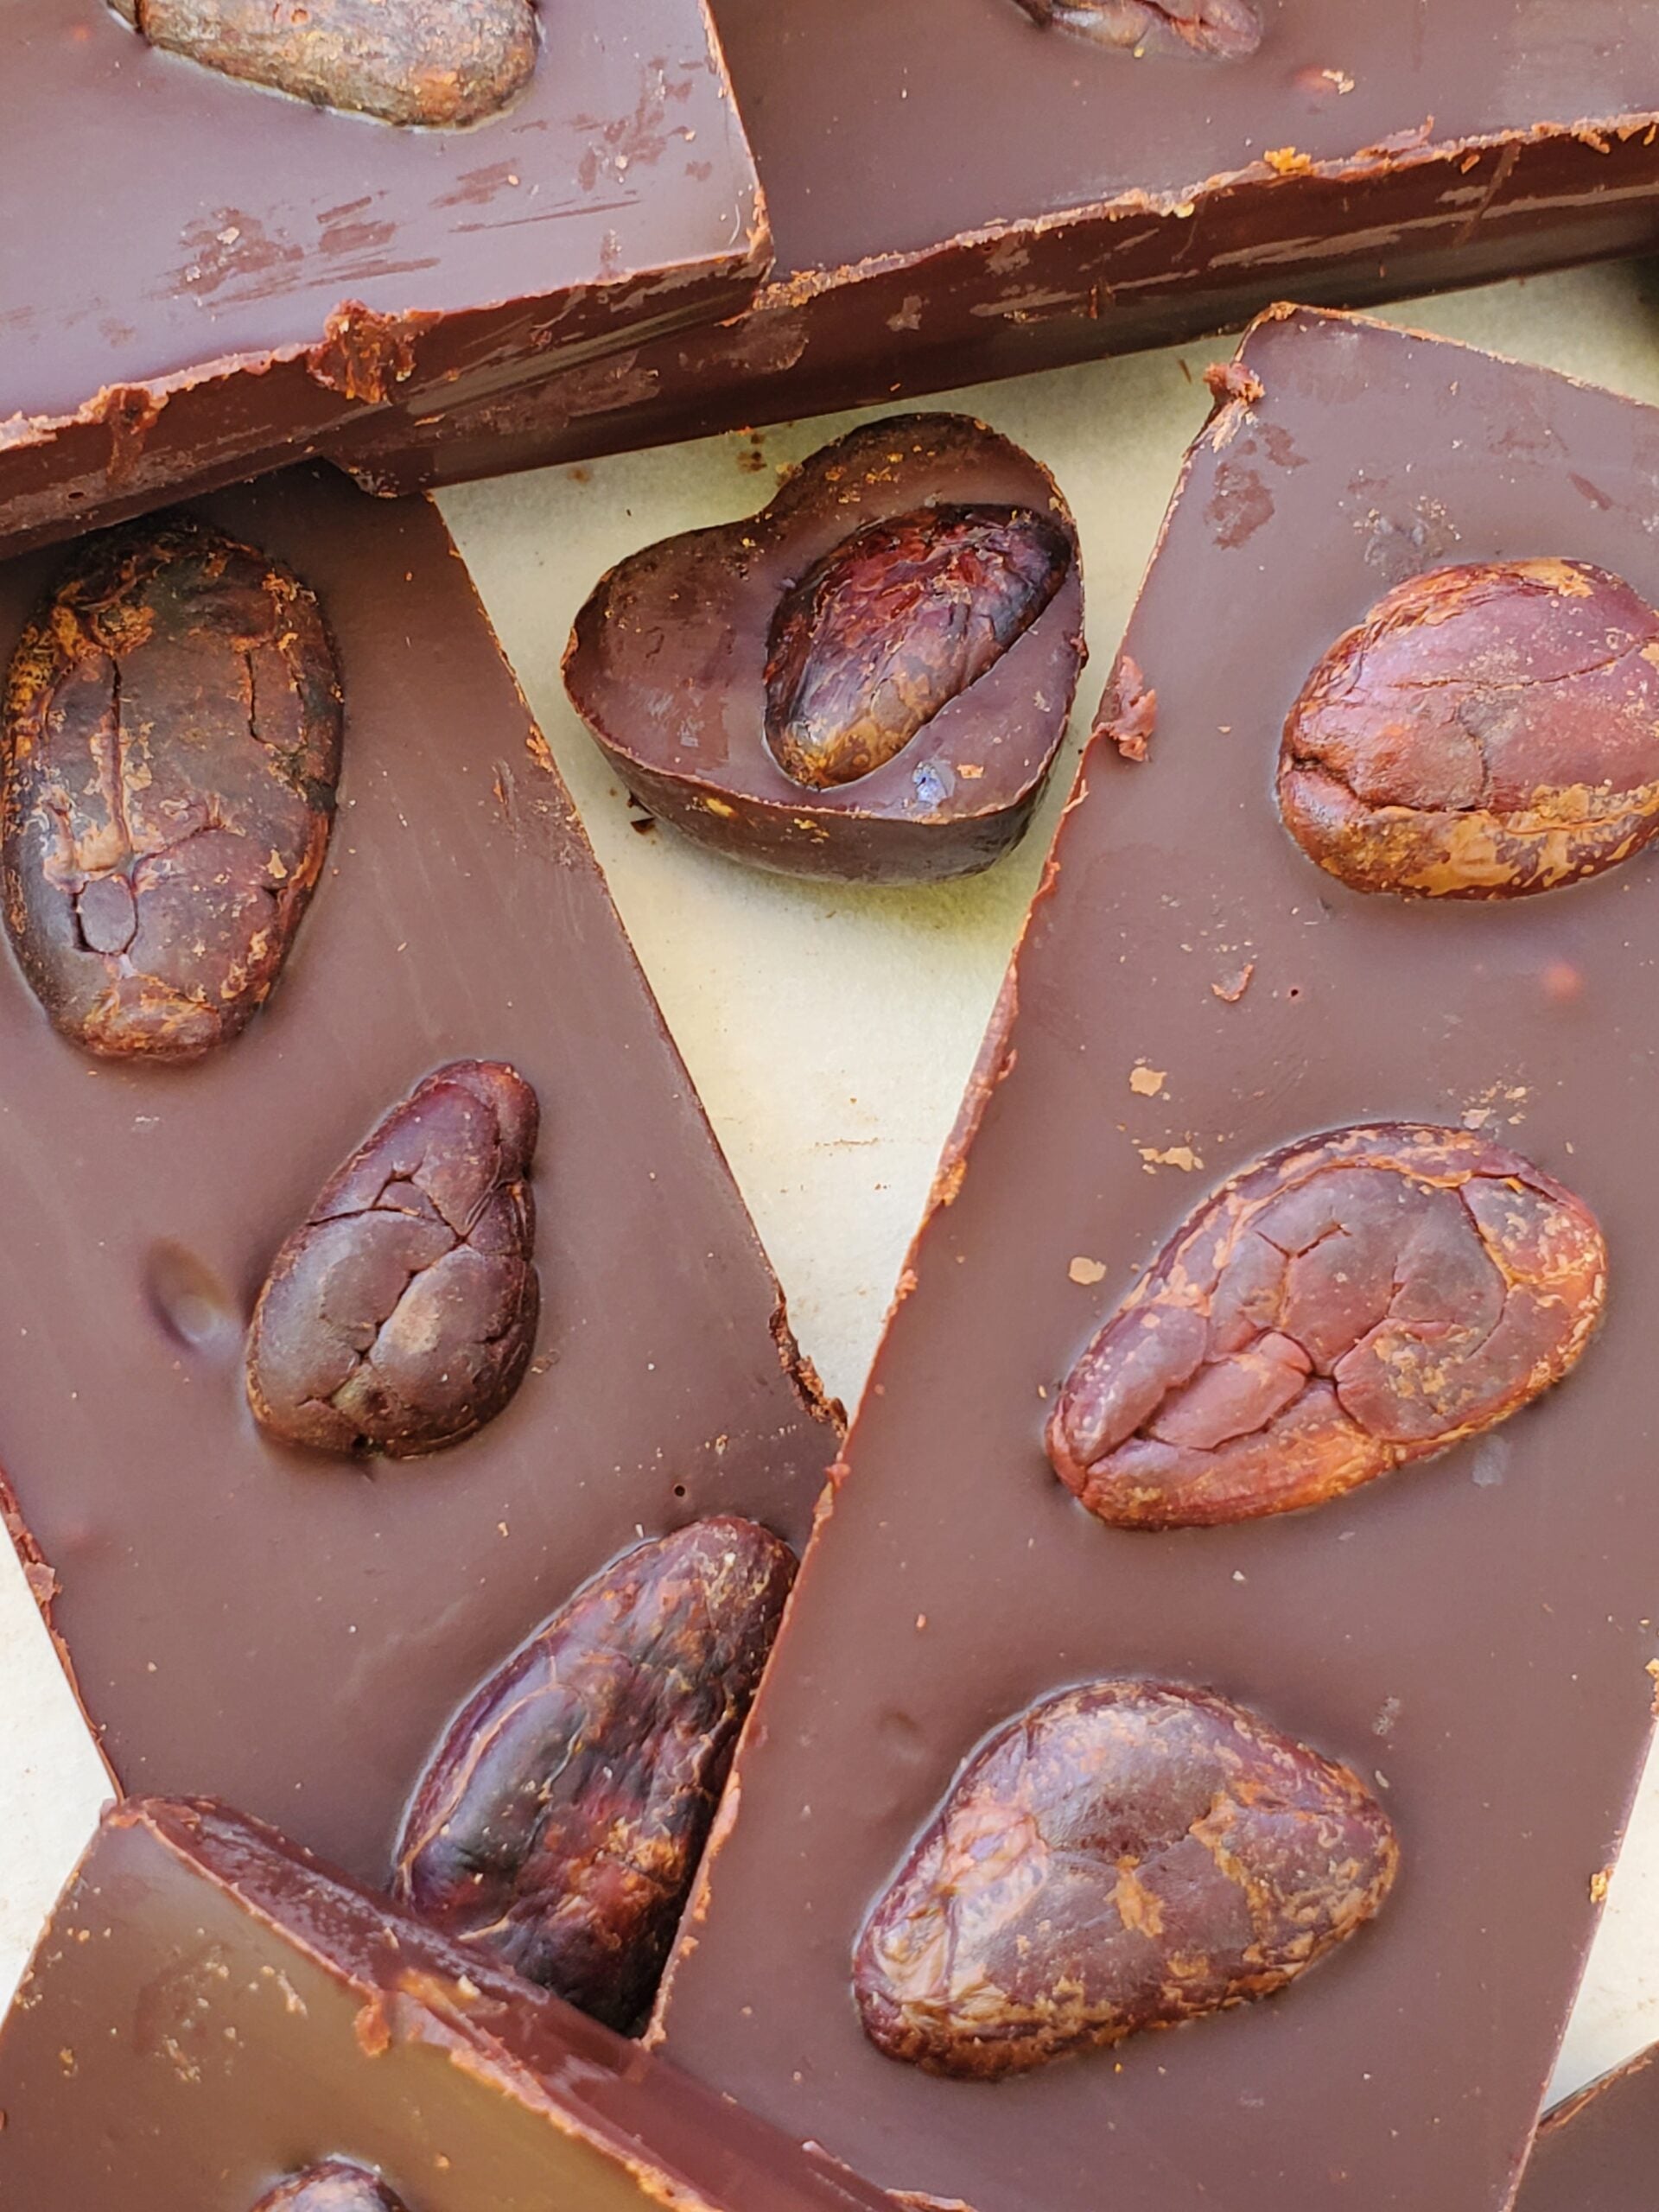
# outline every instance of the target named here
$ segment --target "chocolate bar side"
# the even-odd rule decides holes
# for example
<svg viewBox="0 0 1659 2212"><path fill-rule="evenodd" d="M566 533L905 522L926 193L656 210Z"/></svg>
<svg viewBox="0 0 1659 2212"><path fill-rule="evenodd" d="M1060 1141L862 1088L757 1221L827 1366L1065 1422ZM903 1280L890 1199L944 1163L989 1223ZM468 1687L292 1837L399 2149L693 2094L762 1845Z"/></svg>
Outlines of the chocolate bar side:
<svg viewBox="0 0 1659 2212"><path fill-rule="evenodd" d="M207 1789L277 1822L371 1885L386 1882L408 1798L456 1713L587 1578L640 1539L730 1512L801 1547L836 1431L698 1101L649 993L558 777L435 509L368 500L320 465L201 503L196 512L285 565L315 591L337 651L346 712L338 813L325 871L273 997L239 1039L192 1066L95 1061L56 1035L13 961L0 963L9 1106L0 1174L16 1263L0 1287L0 1459L9 1524L111 1772L135 1793ZM528 1373L503 1411L454 1449L398 1464L282 1445L254 1425L245 1370L247 1323L272 1262L343 1160L426 1075L467 1057L508 1062L538 1097L542 1128L531 1173L542 1309ZM58 565L41 555L0 567L0 658L7 658Z"/></svg>
<svg viewBox="0 0 1659 2212"><path fill-rule="evenodd" d="M1397 0L1357 15L1340 0L1287 0L1268 9L1262 49L1245 62L1201 65L1108 53L1027 22L1014 0L905 0L889 9L805 0L782 32L765 0L718 0L716 13L771 208L779 257L772 280L740 316L464 408L404 401L328 447L371 490L397 491L922 393L1183 340L1238 323L1282 295L1347 307L1641 250L1659 236L1659 158L1652 90L1659 49L1646 18L1625 13L1618 47L1600 46L1566 19L1546 33L1510 0L1484 0L1432 22Z"/></svg>
<svg viewBox="0 0 1659 2212"><path fill-rule="evenodd" d="M1280 729L1311 667L1395 582L1453 559L1578 558L1659 591L1647 523L1659 485L1659 416L1565 379L1352 318L1288 309L1257 325L1190 461L1127 637L1122 681L1140 699L1148 758L1121 758L1107 729L1090 746L963 1125L940 1178L766 1687L658 2019L663 2048L687 2068L892 2189L992 2211L1282 2206L1374 2212L1408 2202L1501 2212L1510 2202L1650 1734L1653 1405L1646 1351L1659 1283L1648 1151L1651 858L1556 895L1482 906L1363 897L1319 874L1282 830L1272 794ZM1300 1136L1359 1122L1418 1119L1478 1132L1560 1175L1603 1222L1611 1250L1609 1318L1573 1376L1491 1434L1303 1515L1155 1535L1105 1527L1075 1504L1050 1471L1042 1432L1071 1363L1182 1223L1227 1176ZM1065 1687L1124 1675L1216 1690L1359 1775L1397 1825L1402 1872L1378 1920L1281 1997L989 2086L932 2078L867 2043L851 1999L852 1953L867 1918L976 1748L1013 1716ZM785 1959L768 1931L800 1930Z"/></svg>
<svg viewBox="0 0 1659 2212"><path fill-rule="evenodd" d="M149 47L102 0L20 0L9 16L10 65L0 103L0 201L9 212L0 327L0 545L16 550L305 456L327 429L421 391L479 397L741 306L771 259L764 209L703 0L645 0L624 19L585 0L543 11L539 67L513 104L469 130L412 130L311 105Z"/></svg>
<svg viewBox="0 0 1659 2212"><path fill-rule="evenodd" d="M1656 2167L1659 2165L1659 2074L1651 2049L1601 2078L1551 2113L1539 2130L1516 2201L1516 2212L1643 2212L1652 2201Z"/></svg>
<svg viewBox="0 0 1659 2212"><path fill-rule="evenodd" d="M168 2212L186 2202L250 2212L276 2183L334 2159L379 2177L415 2212L543 2212L550 2197L578 2212L674 2202L696 2212L875 2212L886 2201L548 1995L493 1973L257 1825L204 1801L137 1801L111 1811L59 1904L0 2037L0 2198L34 2212L85 2212L118 2202L130 2212Z"/></svg>

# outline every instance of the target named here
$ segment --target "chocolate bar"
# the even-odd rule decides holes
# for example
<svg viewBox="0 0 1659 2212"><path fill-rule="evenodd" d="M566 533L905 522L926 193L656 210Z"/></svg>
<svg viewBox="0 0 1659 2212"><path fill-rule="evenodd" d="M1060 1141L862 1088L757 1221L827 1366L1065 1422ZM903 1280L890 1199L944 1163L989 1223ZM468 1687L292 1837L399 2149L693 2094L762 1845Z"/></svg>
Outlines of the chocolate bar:
<svg viewBox="0 0 1659 2212"><path fill-rule="evenodd" d="M641 0L623 15L594 0L528 9L524 0L492 0L526 18L481 97L443 37L488 11L423 6L436 49L384 48L385 11L354 0L317 0L285 53L270 10L149 4L142 36L105 0L22 0L8 10L0 124L0 544L16 550L300 457L326 432L400 394L495 395L557 363L589 361L626 340L733 311L750 296L770 254L753 167L701 0ZM465 115L449 119L443 99L418 104L436 128L311 105L342 75L340 99L372 100L363 79L378 54L388 79L467 93Z"/></svg>
<svg viewBox="0 0 1659 2212"><path fill-rule="evenodd" d="M1550 374L1344 315L1285 308L1262 320L1214 382L1223 403L1191 454L1084 761L739 1761L724 1837L705 1863L655 2031L683 2066L911 2202L1000 2212L1296 2205L1300 2212L1508 2206L1569 2010L1652 1727L1655 1402L1649 1378L1659 1214L1648 1140L1659 1021L1649 982L1659 887L1650 849L1554 889L1502 861L1523 831L1572 856L1573 823L1621 807L1644 765L1609 747L1605 790L1580 786L1571 748L1647 680L1645 616L1573 631L1593 569L1653 607L1659 414ZM1325 771L1413 779L1390 820L1460 822L1459 861L1497 854L1479 899L1421 886L1361 891L1318 863L1281 819L1276 766L1315 759L1304 686L1413 579L1484 569L1508 576L1456 692L1446 631L1419 627L1415 706L1388 708L1411 663L1352 659L1344 753L1322 724ZM1544 742L1561 747L1533 823L1508 788ZM1230 1737L1196 1726L1219 1700L1243 1711ZM1390 1872L1366 1795L1393 1824L1400 1873ZM1347 1822L1307 1842L1322 1791Z"/></svg>
<svg viewBox="0 0 1659 2212"><path fill-rule="evenodd" d="M1643 2212L1651 2203L1656 2159L1659 2158L1659 2070L1650 2049L1596 2082L1551 2113L1539 2131L1516 2199L1516 2212Z"/></svg>
<svg viewBox="0 0 1659 2212"><path fill-rule="evenodd" d="M1260 22L1259 43L1216 37L1213 0L714 0L714 10L760 168L776 240L776 266L751 308L722 324L636 346L498 400L456 410L410 395L330 448L372 489L406 489L934 391L1176 340L1238 323L1281 296L1350 306L1650 247L1659 232L1659 21L1641 4L1541 16L1525 0L1467 0L1453 10L1403 0L1226 0L1226 10ZM1134 35L1128 47L1078 36L1060 20L1092 17L1096 32ZM1178 31L1211 29L1196 54Z"/></svg>
<svg viewBox="0 0 1659 2212"><path fill-rule="evenodd" d="M209 2204L238 2212L543 2212L550 2201L584 2212L677 2204L718 2212L762 2202L779 2212L881 2212L885 2199L550 1997L487 1968L414 1921L394 1913L264 1827L205 1802L138 1801L111 1811L59 1904L0 2038L0 2200L33 2212L86 2212L118 2202L132 2212Z"/></svg>
<svg viewBox="0 0 1659 2212"><path fill-rule="evenodd" d="M248 568L312 595L338 666L340 777L326 861L280 976L242 1033L184 1062L61 1036L16 966L0 969L9 1134L0 1172L14 1262L0 1294L0 1457L9 1523L109 1768L130 1792L216 1792L384 1887L409 1799L458 1710L594 1573L639 1541L723 1515L741 1515L800 1548L836 1433L746 1214L552 765L435 510L369 500L320 463L198 504L196 531L256 550ZM184 634L126 625L119 687L90 647L57 711L81 743L82 842L48 849L32 882L65 957L155 996L180 963L182 988L212 998L221 862L198 885L188 856L237 840L238 791L219 793L219 828L177 841L207 802L173 781L178 747L238 712L273 753L297 733L272 659L206 651L203 631L243 612L204 584ZM63 556L36 553L0 568L0 665L60 581ZM95 920L73 921L77 904L104 916L124 890L141 918L125 951ZM91 834L113 759L121 788L101 842Z"/></svg>

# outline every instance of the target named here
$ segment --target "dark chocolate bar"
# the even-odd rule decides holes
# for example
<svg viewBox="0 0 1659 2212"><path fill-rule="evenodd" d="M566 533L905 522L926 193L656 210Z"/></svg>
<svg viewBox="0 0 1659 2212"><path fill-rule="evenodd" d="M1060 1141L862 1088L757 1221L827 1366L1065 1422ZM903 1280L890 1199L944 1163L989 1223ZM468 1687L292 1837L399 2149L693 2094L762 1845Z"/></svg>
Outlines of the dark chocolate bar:
<svg viewBox="0 0 1659 2212"><path fill-rule="evenodd" d="M1274 797L1280 735L1312 670L1402 579L1459 562L1580 561L1658 597L1659 414L1541 372L1346 316L1286 309L1262 321L1217 384L1225 400L1192 450L924 1228L737 1768L734 1817L702 1874L657 2021L664 2048L698 2075L890 2189L986 2211L1499 2210L1510 2202L1651 1731L1659 1199L1650 1166L1659 874L1650 851L1564 889L1482 900L1358 892L1321 870L1286 830ZM1191 1902L1122 1822L1122 1887L1097 1886L1103 1827L1030 1795L1060 1769L963 1764L1057 1694L1122 1677L1219 1695L1373 1789L1397 1834L1401 1874L1376 1920L1281 1993L996 2082L935 2078L867 2039L853 2000L855 1947L880 1938L885 1985L860 1963L859 2000L903 1994L914 2050L948 1990L983 2037L1078 2025L1100 2042L1194 1990L1251 1996ZM1163 1529L1105 1525L1058 1480L1044 1438L1074 1367L1096 1399L1071 1407L1070 1444L1117 1452L1114 1474L1146 1494L1236 1434L1305 1432L1336 1376L1354 1430L1467 1440L1299 1511ZM1303 1229L1238 1210L1219 1277L1201 1243L1297 1141L1363 1123L1438 1124L1490 1179L1448 1217L1422 1127L1394 1192L1371 1155L1311 1194ZM1569 1376L1545 1349L1511 1365L1502 1332L1560 1266L1572 1329L1599 1299L1588 1208L1607 1240L1606 1316ZM894 1878L934 1865L943 1806L969 1892L895 1930ZM1324 1293L1264 1338L1288 1261L1328 1236ZM1135 1288L1147 1332L1196 1314L1192 1343L1095 1338ZM1190 1831L1240 1880L1222 1796ZM1488 1349L1455 1339L1483 1300L1493 1306ZM1114 2017L1098 1999L1140 1977L1150 1989ZM1502 741L1502 700L1468 731ZM1333 1340L1309 1373L1322 1310ZM991 1968L1029 2009L1011 2015Z"/></svg>
<svg viewBox="0 0 1659 2212"><path fill-rule="evenodd" d="M769 246L751 159L702 0L640 0L621 11L596 0L551 0L541 8L533 70L502 106L465 128L407 128L243 80L143 38L104 0L16 0L6 11L0 108L0 545L18 549L299 457L325 432L397 395L499 393L561 361L587 362L627 339L731 312L751 296ZM176 5L144 11L161 41L226 16ZM319 0L302 53L318 67L342 0ZM361 17L342 44L354 80L366 63L372 25ZM421 0L438 30L461 19L450 0Z"/></svg>
<svg viewBox="0 0 1659 2212"><path fill-rule="evenodd" d="M526 1988L374 1900L262 1826L205 1802L138 1801L111 1811L59 1904L0 2037L0 2202L26 2212L643 2212L671 2203L693 2212L882 2212L887 2200L545 1993Z"/></svg>
<svg viewBox="0 0 1659 2212"><path fill-rule="evenodd" d="M1516 2212L1650 2212L1659 2167L1659 2053L1649 2049L1552 2111L1540 2129L1516 2200Z"/></svg>
<svg viewBox="0 0 1659 2212"><path fill-rule="evenodd" d="M1659 232L1659 15L1637 0L1544 11L1525 0L714 0L714 11L759 165L778 251L772 276L745 313L458 411L412 396L332 447L372 489L405 489L946 388L1179 340L1237 323L1281 296L1351 306L1651 246ZM1260 16L1260 44L1199 58L1159 28L1231 11ZM1088 17L1137 24L1136 48L1091 41L1042 16Z"/></svg>
<svg viewBox="0 0 1659 2212"><path fill-rule="evenodd" d="M0 1455L10 1526L111 1770L132 1792L209 1790L272 1820L370 1884L387 1884L407 1801L457 1711L589 1575L645 1536L734 1512L801 1547L834 1438L750 1223L640 974L557 775L435 509L371 501L319 463L199 504L201 518L284 566L312 592L336 648L343 712L337 819L322 874L278 984L241 1035L188 1065L95 1058L56 1032L16 964L0 964L0 1029L8 1073L0 1189L11 1261L0 1289ZM345 1362L313 1385L336 1409L305 1449L257 1427L248 1399L247 1329L262 1284L338 1169L391 1109L441 1069L447 1078L329 1193L329 1232L279 1316L267 1302L263 1389L282 1320L284 1382L302 1395L302 1357ZM392 1441L435 1457L351 1456L425 1346L463 1363L479 1335L477 1376L437 1394L429 1428L391 1427ZM0 568L0 665L63 563L44 553ZM391 1255L393 1298L423 1265L432 1288L375 1342L386 1303L378 1254ZM528 1332L539 1278L540 1321L500 1370L491 1326ZM310 1297L322 1319L308 1337L290 1308ZM270 690L254 694L268 733L279 725ZM420 1314L455 1323L427 1338Z"/></svg>

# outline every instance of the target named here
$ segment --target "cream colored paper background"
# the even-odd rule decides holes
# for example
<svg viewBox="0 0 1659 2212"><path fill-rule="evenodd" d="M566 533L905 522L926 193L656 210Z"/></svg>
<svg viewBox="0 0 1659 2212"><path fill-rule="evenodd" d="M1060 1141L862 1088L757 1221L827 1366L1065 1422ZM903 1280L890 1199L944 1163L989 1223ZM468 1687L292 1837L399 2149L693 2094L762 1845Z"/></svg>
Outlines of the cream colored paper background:
<svg viewBox="0 0 1659 2212"><path fill-rule="evenodd" d="M745 513L770 496L776 474L857 418L845 416L462 488L441 503L581 809L622 913L790 1297L796 1328L831 1387L852 1404L861 1387L896 1274L984 1027L1070 776L1067 755L1027 845L988 876L919 892L824 890L756 874L692 849L665 830L636 831L622 792L564 702L558 662L574 611L605 566L658 536ZM1053 470L1078 517L1085 553L1091 648L1070 748L1085 730L1187 443L1208 411L1200 372L1231 347L1217 341L950 395L1031 449ZM0 1558L0 1999L8 1994L108 1789L10 1551ZM1659 271L1625 264L1403 307L1392 318L1545 364L1659 404ZM1556 2077L1562 2094L1659 2036L1659 1759L1653 1763Z"/></svg>

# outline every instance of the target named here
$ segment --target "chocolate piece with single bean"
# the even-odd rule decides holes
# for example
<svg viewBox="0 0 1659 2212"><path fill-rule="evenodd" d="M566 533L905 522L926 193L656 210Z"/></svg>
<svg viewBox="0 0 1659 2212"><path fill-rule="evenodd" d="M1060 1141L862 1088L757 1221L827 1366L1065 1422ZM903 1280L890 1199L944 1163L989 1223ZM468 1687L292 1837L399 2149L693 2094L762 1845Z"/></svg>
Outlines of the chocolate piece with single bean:
<svg viewBox="0 0 1659 2212"><path fill-rule="evenodd" d="M1492 1427L1560 1380L1576 1363L1600 1319L1606 1296L1606 1251L1595 1217L1562 1185L1516 1155L1469 1131L1382 1123L1308 1139L1243 1171L1190 1218L1071 1370L1047 1432L1053 1469L1092 1513L1116 1527L1159 1529L1230 1522L1313 1506Z"/></svg>
<svg viewBox="0 0 1659 2212"><path fill-rule="evenodd" d="M404 2204L382 2181L362 2167L344 2160L327 2160L281 2183L254 2207L254 2212L407 2212Z"/></svg>
<svg viewBox="0 0 1659 2212"><path fill-rule="evenodd" d="M247 1355L248 1395L259 1424L283 1441L327 1451L410 1459L463 1441L502 1410L519 1385L531 1355L539 1310L539 1283L533 1261L535 1205L528 1179L540 1120L536 1094L513 1069L498 1062L459 1061L437 1071L389 1115L327 1185L306 1220L279 1251L255 1309Z"/></svg>
<svg viewBox="0 0 1659 2212"><path fill-rule="evenodd" d="M1252 0L1018 0L1040 26L1054 25L1105 46L1128 49L1137 54L1181 54L1225 60L1243 60L1256 52L1263 35L1262 18Z"/></svg>
<svg viewBox="0 0 1659 2212"><path fill-rule="evenodd" d="M1541 892L1605 871L1640 850L1659 832L1659 614L1622 579L1581 562L1539 559L1447 567L1401 584L1330 649L1311 675L1285 726L1278 776L1280 809L1291 834L1317 863L1357 891L1491 899Z"/></svg>
<svg viewBox="0 0 1659 2212"><path fill-rule="evenodd" d="M864 2031L884 2052L932 2073L982 2080L1028 2070L1070 2053L1279 1992L1377 1913L1395 1880L1400 1852L1389 1817L1356 1777L1216 1694L1178 1687L1122 1681L1094 1683L1048 1698L1000 1728L970 1760L866 1924L856 1949L853 1980Z"/></svg>
<svg viewBox="0 0 1659 2212"><path fill-rule="evenodd" d="M537 32L533 0L110 0L118 14L150 41L227 75L285 92L316 105L359 112L395 124L452 126L475 123L499 110L528 82L537 65Z"/></svg>
<svg viewBox="0 0 1659 2212"><path fill-rule="evenodd" d="M734 1748L776 1632L796 1566L789 1547L755 1523L723 1516L636 1548L591 1580L481 1689L458 1717L418 1789L399 1847L393 1893L425 1920L624 2031L637 2026L653 1993L719 1798Z"/></svg>
<svg viewBox="0 0 1659 2212"><path fill-rule="evenodd" d="M178 517L87 540L18 641L4 703L3 890L6 925L27 977L60 1031L99 1054L189 1059L238 1035L272 989L320 876L332 827L341 741L341 695L335 659L315 595L286 566L207 525Z"/></svg>

